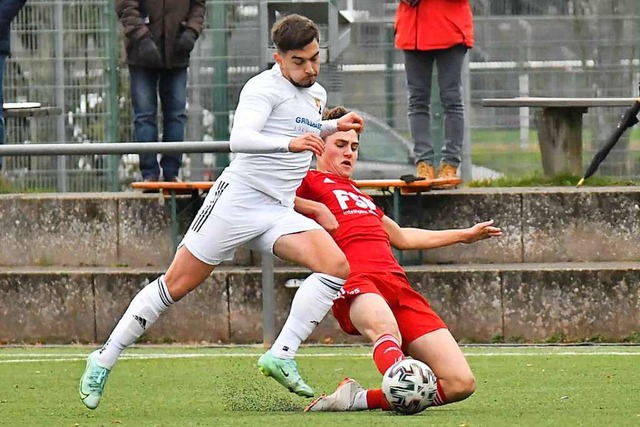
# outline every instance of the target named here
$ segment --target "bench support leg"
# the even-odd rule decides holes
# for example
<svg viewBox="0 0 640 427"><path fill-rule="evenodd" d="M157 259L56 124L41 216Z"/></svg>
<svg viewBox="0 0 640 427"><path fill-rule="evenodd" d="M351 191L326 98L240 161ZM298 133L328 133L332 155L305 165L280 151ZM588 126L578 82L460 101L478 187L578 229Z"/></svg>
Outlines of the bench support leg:
<svg viewBox="0 0 640 427"><path fill-rule="evenodd" d="M395 187L393 191L393 218L396 223L401 224L400 215L400 210L401 190L399 187ZM403 265L404 259L403 252L400 250L393 249L394 252L399 264Z"/></svg>
<svg viewBox="0 0 640 427"><path fill-rule="evenodd" d="M172 190L170 193L171 220L171 228L172 250L172 256L174 256L177 250L178 242L178 229L177 208L176 191Z"/></svg>
<svg viewBox="0 0 640 427"><path fill-rule="evenodd" d="M536 118L538 133L538 137L542 158L544 176L551 177L564 174L582 175L582 118L587 109L586 107L547 107L537 114Z"/></svg>

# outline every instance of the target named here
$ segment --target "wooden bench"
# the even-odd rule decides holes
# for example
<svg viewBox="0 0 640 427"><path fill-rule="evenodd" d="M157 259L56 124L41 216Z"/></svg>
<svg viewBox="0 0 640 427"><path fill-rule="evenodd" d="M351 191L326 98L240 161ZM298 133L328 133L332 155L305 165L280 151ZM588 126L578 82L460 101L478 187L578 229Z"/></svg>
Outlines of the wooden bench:
<svg viewBox="0 0 640 427"><path fill-rule="evenodd" d="M544 176L554 176L565 173L581 176L583 171L583 143L582 139L583 117L590 107L630 107L637 98L557 98L535 97L518 97L514 98L491 98L482 100L482 107L513 108L530 107L542 109L536 112L536 124L538 132L538 137L542 158ZM616 122L611 122L611 130L615 128Z"/></svg>
<svg viewBox="0 0 640 427"><path fill-rule="evenodd" d="M169 197L171 210L171 230L172 246L175 253L178 243L178 225L177 196L184 195L191 197L193 202L212 187L215 182L207 181L185 182L133 182L130 187L140 190L160 192L162 202L165 196ZM405 194L414 194L429 191L434 188L445 186L456 186L462 181L457 178L438 178L433 180L421 180L408 183L399 179L383 179L361 180L355 181L357 188L386 190L393 191L393 217L398 222L400 215L400 195ZM396 255L402 263L402 252L397 251Z"/></svg>
<svg viewBox="0 0 640 427"><path fill-rule="evenodd" d="M37 142L39 141L37 121L33 119L41 117L57 116L63 113L60 107L43 106L37 102L21 102L19 103L4 103L2 106L5 119L16 118L23 118L28 119L30 136L31 142Z"/></svg>

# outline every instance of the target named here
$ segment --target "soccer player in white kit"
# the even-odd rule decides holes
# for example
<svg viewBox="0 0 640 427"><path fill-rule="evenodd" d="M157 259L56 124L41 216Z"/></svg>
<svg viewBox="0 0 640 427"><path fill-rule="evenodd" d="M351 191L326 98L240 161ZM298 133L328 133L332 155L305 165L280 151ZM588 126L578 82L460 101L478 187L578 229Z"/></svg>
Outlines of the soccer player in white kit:
<svg viewBox="0 0 640 427"><path fill-rule="evenodd" d="M159 317L166 309L202 283L220 262L232 259L237 248L243 244L308 268L314 272L297 290L286 327L290 333L282 343L284 348L290 349L290 354L266 353L259 362L262 371L299 395L311 397L314 391L300 378L293 356L299 345L328 312L349 271L347 260L328 233L314 221L294 211L295 191L308 171L313 153L321 154L325 147L321 137L337 131L362 130L363 119L354 113L335 120L321 121L321 114L326 102L326 91L316 81L320 66L318 29L312 20L293 13L276 22L272 29L272 38L277 48L276 65L249 80L241 92L230 139L231 151L239 153L217 180L192 223L167 271L140 291L134 298L102 348L91 353L79 386L80 397L87 408L95 409L100 402L109 373L123 350L137 340Z"/></svg>

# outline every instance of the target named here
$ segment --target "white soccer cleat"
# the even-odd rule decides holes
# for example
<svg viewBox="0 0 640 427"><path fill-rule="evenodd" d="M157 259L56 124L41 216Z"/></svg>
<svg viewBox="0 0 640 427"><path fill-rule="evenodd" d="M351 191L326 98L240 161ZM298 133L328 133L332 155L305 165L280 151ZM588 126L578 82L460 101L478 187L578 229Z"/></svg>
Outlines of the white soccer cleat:
<svg viewBox="0 0 640 427"><path fill-rule="evenodd" d="M357 393L364 390L356 380L348 378L346 378L338 384L337 388L332 394L328 395L324 394L315 400L308 406L305 408L305 412L336 412L356 410L357 409L353 409L352 410Z"/></svg>

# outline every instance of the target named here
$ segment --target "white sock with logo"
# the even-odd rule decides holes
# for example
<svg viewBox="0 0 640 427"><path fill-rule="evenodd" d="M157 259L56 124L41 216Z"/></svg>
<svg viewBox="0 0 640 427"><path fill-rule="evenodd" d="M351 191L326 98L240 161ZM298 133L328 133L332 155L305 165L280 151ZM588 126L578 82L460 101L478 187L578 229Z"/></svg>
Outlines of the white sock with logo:
<svg viewBox="0 0 640 427"><path fill-rule="evenodd" d="M111 369L115 364L119 356L124 349L134 343L159 317L174 302L169 293L162 275L147 285L134 297L126 311L112 332L106 343L95 355L96 362L104 368Z"/></svg>
<svg viewBox="0 0 640 427"><path fill-rule="evenodd" d="M307 338L326 315L331 308L333 301L344 284L345 280L332 276L320 273L314 273L306 278L296 293L292 302L290 313L282 330L270 349L272 354L277 357L289 359L294 357L301 343Z"/></svg>

